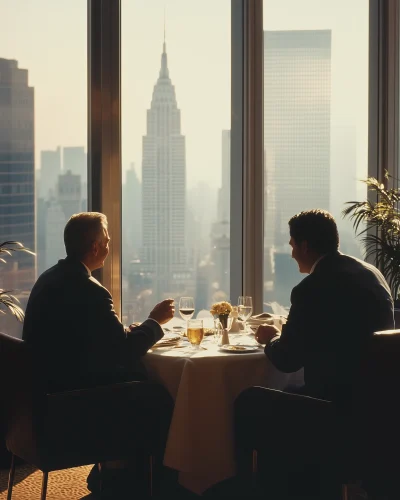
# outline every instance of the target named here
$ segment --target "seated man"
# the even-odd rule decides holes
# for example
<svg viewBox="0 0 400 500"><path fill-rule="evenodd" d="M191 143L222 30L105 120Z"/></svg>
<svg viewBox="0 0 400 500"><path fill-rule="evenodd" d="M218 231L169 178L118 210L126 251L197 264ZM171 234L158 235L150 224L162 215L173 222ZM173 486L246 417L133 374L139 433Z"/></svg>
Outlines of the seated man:
<svg viewBox="0 0 400 500"><path fill-rule="evenodd" d="M297 261L300 272L309 274L292 290L289 315L281 333L275 326L263 325L258 328L256 339L265 346L265 353L274 366L284 372L295 372L304 367L304 387L291 391L335 403L324 403L261 387L253 387L242 392L235 402L236 437L240 460L248 442L248 431L255 422L268 423L275 431L266 435L268 444L260 444L260 470L260 479L263 491L274 490L275 498L289 498L313 494L325 499L340 499L340 474L333 449L347 431L345 427L339 427L334 407L341 408L350 401L362 355L373 332L394 328L393 302L389 288L382 274L372 265L339 252L339 238L336 223L332 215L323 210L309 210L293 216L289 222L292 257Z"/></svg>
<svg viewBox="0 0 400 500"><path fill-rule="evenodd" d="M115 312L111 295L90 273L95 270L102 267L109 252L109 240L106 215L94 212L74 214L67 223L64 232L64 239L67 257L41 275L32 289L27 306L23 330L23 338L33 349L35 362L46 388L51 391L55 391L78 388L143 377L140 359L154 343L163 337L163 331L160 325L171 319L174 314L173 300L169 299L157 304L150 314L148 319L139 326L130 326L126 330Z"/></svg>
<svg viewBox="0 0 400 500"><path fill-rule="evenodd" d="M139 326L124 327L115 312L111 295L91 274L94 270L102 267L109 252L109 240L106 215L94 212L74 214L67 223L64 232L64 239L67 257L41 275L32 289L27 306L23 331L23 338L32 348L35 373L41 383L47 391L54 392L132 380L141 380L146 378L140 359L154 343L164 336L161 325L174 317L174 304L172 299L165 300L155 306L148 319ZM88 489L95 490L100 483L98 469L94 467L88 479ZM111 477L116 475L115 469L122 465L106 463L102 470L113 470ZM111 480L112 484L123 483L120 475L115 481ZM160 421L171 417L163 415L160 407Z"/></svg>
<svg viewBox="0 0 400 500"><path fill-rule="evenodd" d="M297 261L300 272L309 274L292 291L289 315L281 334L275 326L264 325L259 327L256 337L259 342L266 345L265 352L272 363L282 372L294 372L304 367L304 394L333 401L342 400L351 396L352 385L364 348L373 331L394 329L393 302L389 288L382 274L372 265L339 252L339 237L336 223L332 215L323 210L310 210L295 215L289 222L292 257Z"/></svg>

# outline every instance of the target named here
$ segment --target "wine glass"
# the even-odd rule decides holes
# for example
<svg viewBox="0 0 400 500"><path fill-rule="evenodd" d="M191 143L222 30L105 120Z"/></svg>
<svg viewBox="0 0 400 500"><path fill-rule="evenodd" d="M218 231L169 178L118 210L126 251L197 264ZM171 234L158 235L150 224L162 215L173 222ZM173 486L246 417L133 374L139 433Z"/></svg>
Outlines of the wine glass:
<svg viewBox="0 0 400 500"><path fill-rule="evenodd" d="M244 323L244 330L247 334L247 327L246 323L249 318L252 314L253 311L252 298L251 296L239 296L238 301L238 319Z"/></svg>
<svg viewBox="0 0 400 500"><path fill-rule="evenodd" d="M189 321L193 316L195 310L194 303L194 298L192 297L181 297L179 303L179 312L183 320Z"/></svg>
<svg viewBox="0 0 400 500"><path fill-rule="evenodd" d="M204 336L204 332L203 321L202 319L189 319L187 325L187 336L190 343L193 349L199 349Z"/></svg>

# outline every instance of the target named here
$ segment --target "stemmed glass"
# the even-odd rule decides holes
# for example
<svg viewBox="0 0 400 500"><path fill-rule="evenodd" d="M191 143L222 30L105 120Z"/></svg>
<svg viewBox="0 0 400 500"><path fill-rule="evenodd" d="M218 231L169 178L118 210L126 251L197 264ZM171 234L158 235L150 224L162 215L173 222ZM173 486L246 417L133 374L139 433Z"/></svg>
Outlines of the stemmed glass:
<svg viewBox="0 0 400 500"><path fill-rule="evenodd" d="M244 330L247 334L247 327L246 323L249 318L252 314L253 311L252 298L251 296L239 296L238 301L238 319L244 323Z"/></svg>
<svg viewBox="0 0 400 500"><path fill-rule="evenodd" d="M192 297L181 297L179 303L179 312L183 320L189 321L193 316L195 309L194 302L194 298Z"/></svg>

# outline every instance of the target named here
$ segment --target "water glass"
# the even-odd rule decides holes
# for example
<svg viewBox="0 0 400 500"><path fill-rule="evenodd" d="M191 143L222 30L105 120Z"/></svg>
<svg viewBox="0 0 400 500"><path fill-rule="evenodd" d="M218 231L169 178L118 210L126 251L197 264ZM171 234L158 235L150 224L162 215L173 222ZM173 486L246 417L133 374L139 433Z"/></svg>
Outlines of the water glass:
<svg viewBox="0 0 400 500"><path fill-rule="evenodd" d="M238 319L244 323L244 331L247 332L247 327L246 323L249 318L252 314L253 310L252 297L250 296L239 296L238 301Z"/></svg>

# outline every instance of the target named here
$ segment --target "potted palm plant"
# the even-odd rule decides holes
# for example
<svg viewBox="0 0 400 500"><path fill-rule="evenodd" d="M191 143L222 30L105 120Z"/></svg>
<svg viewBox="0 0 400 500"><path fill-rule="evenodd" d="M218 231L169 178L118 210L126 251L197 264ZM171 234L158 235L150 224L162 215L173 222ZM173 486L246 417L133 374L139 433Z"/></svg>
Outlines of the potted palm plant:
<svg viewBox="0 0 400 500"><path fill-rule="evenodd" d="M369 196L363 201L351 201L346 203L347 207L342 212L343 217L347 217L352 221L356 234L365 245L366 258L373 258L387 280L397 309L399 304L400 278L400 213L399 209L400 193L400 188L388 188L374 177L370 177L363 181L368 187ZM386 171L385 179L391 178Z"/></svg>
<svg viewBox="0 0 400 500"><path fill-rule="evenodd" d="M0 314L11 313L17 320L22 322L24 318L24 312L21 307L18 298L11 293L11 291L0 288ZM0 264L6 264L8 257L12 256L15 252L24 252L35 255L32 251L22 245L22 243L15 241L6 241L0 244ZM9 467L10 455L6 447L4 439L3 419L3 417L0 413L0 468Z"/></svg>
<svg viewBox="0 0 400 500"><path fill-rule="evenodd" d="M21 307L20 307L18 298L11 294L11 291L0 288L0 314L6 314L8 310L16 319L22 322L24 318L24 313ZM25 252L30 254L35 255L30 249L24 247L22 243L15 241L6 241L0 244L0 263L5 264L7 256L12 256L14 252Z"/></svg>

